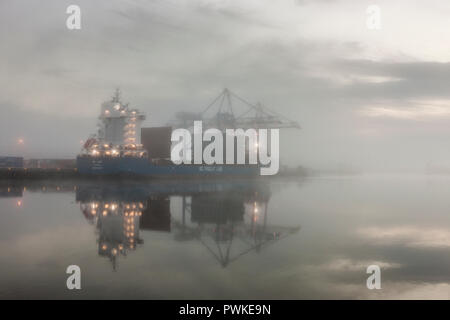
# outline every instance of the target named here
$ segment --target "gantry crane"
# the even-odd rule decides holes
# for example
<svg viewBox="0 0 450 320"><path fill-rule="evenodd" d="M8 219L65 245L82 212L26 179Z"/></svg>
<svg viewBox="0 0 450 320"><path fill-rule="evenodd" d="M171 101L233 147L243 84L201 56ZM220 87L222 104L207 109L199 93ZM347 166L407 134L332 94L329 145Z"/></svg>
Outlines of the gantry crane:
<svg viewBox="0 0 450 320"><path fill-rule="evenodd" d="M192 126L194 120L201 120L204 127L211 128L217 128L221 130L228 128L240 128L245 129L252 128L256 129L261 128L271 129L272 128L293 128L300 129L298 122L293 121L282 115L268 108L261 103L252 104L238 95L226 88L200 113L190 112L177 112L175 120L170 124L176 128L184 128ZM235 113L238 105L243 106L245 110L236 117Z"/></svg>

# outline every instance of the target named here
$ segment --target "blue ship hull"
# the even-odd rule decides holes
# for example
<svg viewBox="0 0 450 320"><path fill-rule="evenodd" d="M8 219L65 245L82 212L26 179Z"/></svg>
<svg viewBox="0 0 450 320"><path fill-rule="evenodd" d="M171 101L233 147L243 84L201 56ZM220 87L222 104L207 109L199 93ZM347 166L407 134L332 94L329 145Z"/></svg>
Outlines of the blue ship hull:
<svg viewBox="0 0 450 320"><path fill-rule="evenodd" d="M142 158L122 158L79 156L77 159L77 169L80 174L95 175L132 175L162 177L173 177L173 178L190 176L195 177L202 177L211 176L215 177L230 176L239 176L248 177L259 176L260 170L259 165L195 165L153 164L148 159Z"/></svg>

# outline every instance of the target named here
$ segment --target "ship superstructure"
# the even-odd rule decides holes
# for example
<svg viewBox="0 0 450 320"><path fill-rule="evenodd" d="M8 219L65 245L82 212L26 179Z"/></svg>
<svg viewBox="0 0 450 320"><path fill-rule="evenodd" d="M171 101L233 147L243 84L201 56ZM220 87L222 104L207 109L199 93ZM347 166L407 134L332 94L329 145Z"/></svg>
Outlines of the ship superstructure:
<svg viewBox="0 0 450 320"><path fill-rule="evenodd" d="M96 157L145 157L146 153L141 143L141 125L143 120L145 120L145 115L137 109L129 108L128 104L122 103L119 90L118 88L111 100L103 103L101 107L101 111L98 124L98 130L96 134L91 136L85 143L82 150L82 155L86 155Z"/></svg>

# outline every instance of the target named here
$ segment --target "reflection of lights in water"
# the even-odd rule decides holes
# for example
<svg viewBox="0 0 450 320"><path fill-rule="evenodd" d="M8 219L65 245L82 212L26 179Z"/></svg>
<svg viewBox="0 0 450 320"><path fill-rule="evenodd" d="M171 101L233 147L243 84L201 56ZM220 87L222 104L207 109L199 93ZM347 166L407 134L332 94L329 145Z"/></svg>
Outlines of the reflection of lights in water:
<svg viewBox="0 0 450 320"><path fill-rule="evenodd" d="M257 202L255 201L253 205L253 211L252 220L255 222L259 220L259 207Z"/></svg>
<svg viewBox="0 0 450 320"><path fill-rule="evenodd" d="M18 200L17 203L16 203L18 207L21 207L22 205L22 201L20 200Z"/></svg>
<svg viewBox="0 0 450 320"><path fill-rule="evenodd" d="M112 261L114 270L116 268L117 258L122 255L126 255L128 250L135 250L136 246L143 242L139 237L139 218L146 206L141 202L94 201L94 202L81 203L80 208L88 220L95 225L98 232L98 241L99 255L107 257Z"/></svg>
<svg viewBox="0 0 450 320"><path fill-rule="evenodd" d="M267 201L264 197L261 201L256 196L249 198L225 198L236 205L226 212L225 220L210 213L217 208L217 204L223 204L223 198L219 198L220 202L214 201L211 207L204 205L209 203L208 194L204 197L195 198L197 211L196 220L185 219L185 208L183 207L183 221L178 221L177 217L168 221L169 225L176 233L176 241L199 240L219 261L223 267L236 260L243 255L252 252L260 252L264 247L293 233L295 228L267 225ZM95 228L97 236L97 251L99 256L109 260L115 270L123 256L128 256L130 252L135 250L144 242L140 237L141 227L145 230L153 230L153 225L149 227L148 218L141 221L139 217L143 215L147 218L155 210L152 206L153 196L144 202L134 201L122 201L115 197L109 200L100 201L98 205L92 201L82 203L80 208L85 208L84 215ZM193 200L191 199L185 207L189 210ZM205 216L199 214L207 211L211 215ZM91 210L98 213L95 215L90 215ZM211 244L218 247L219 254ZM228 252L225 257L219 253ZM158 225L156 230L164 230ZM108 213L103 216L104 210ZM199 207L204 210L199 212ZM150 206L147 212L147 205ZM188 211L188 215L193 213Z"/></svg>
<svg viewBox="0 0 450 320"><path fill-rule="evenodd" d="M19 145L23 145L24 143L24 139L23 138L19 138L17 141Z"/></svg>

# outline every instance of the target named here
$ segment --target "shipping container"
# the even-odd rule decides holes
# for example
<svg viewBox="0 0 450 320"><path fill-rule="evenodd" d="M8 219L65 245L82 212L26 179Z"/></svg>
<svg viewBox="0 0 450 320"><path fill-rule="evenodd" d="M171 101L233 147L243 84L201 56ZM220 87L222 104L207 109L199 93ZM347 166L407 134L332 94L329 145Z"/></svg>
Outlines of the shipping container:
<svg viewBox="0 0 450 320"><path fill-rule="evenodd" d="M24 162L22 157L0 157L0 168L23 168L24 166Z"/></svg>
<svg viewBox="0 0 450 320"><path fill-rule="evenodd" d="M25 164L27 168L52 169L72 169L76 168L76 160L74 159L28 159Z"/></svg>
<svg viewBox="0 0 450 320"><path fill-rule="evenodd" d="M171 139L172 127L152 127L148 128L141 128L141 142L145 150L147 151L149 159L169 159L171 151Z"/></svg>

